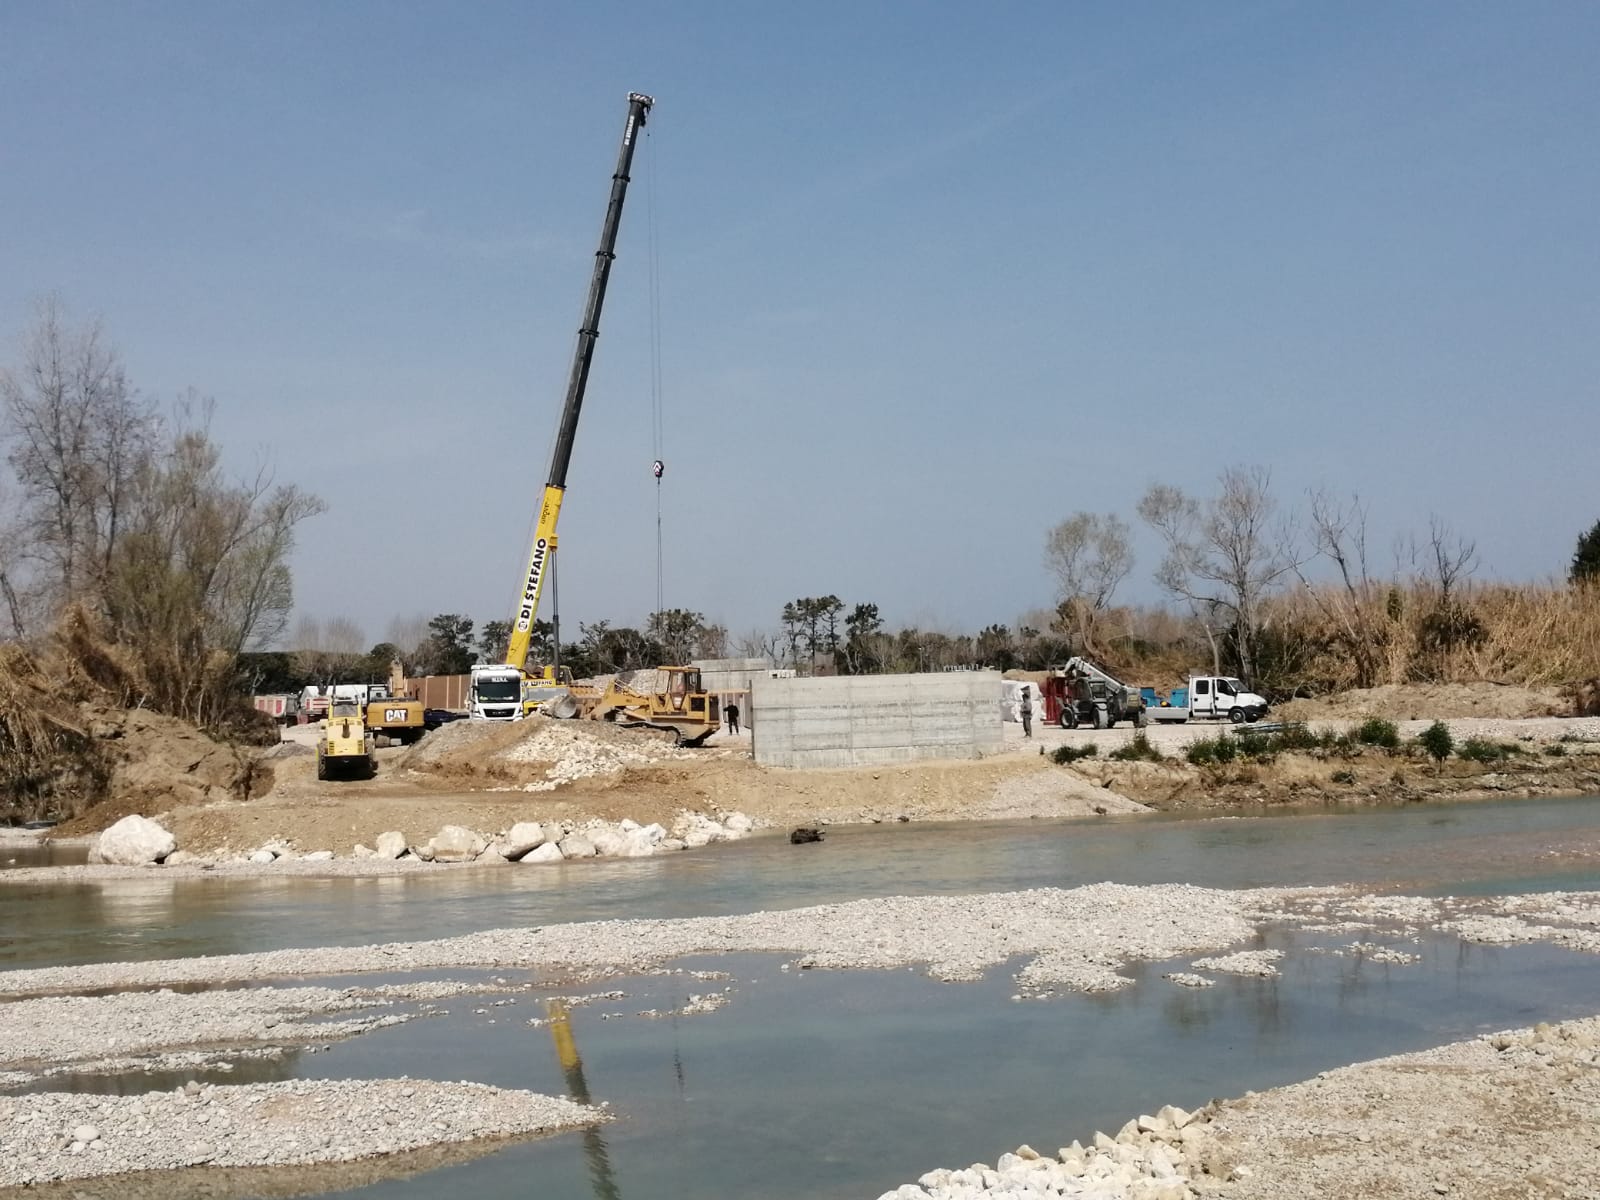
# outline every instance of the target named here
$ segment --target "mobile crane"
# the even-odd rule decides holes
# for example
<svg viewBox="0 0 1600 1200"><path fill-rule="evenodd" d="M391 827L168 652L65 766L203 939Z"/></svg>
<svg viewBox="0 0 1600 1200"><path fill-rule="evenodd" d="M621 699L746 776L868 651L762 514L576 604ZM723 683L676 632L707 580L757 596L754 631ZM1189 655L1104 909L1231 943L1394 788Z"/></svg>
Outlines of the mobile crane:
<svg viewBox="0 0 1600 1200"><path fill-rule="evenodd" d="M590 372L610 272L637 139L654 102L649 95L629 93L627 116L588 296L579 332L562 413L518 605L513 622L504 664L481 664L471 668L470 716L480 719L511 720L523 717L522 693L528 654L546 575L557 547L557 527L575 435ZM546 668L543 682L556 683L554 670Z"/></svg>
<svg viewBox="0 0 1600 1200"><path fill-rule="evenodd" d="M546 667L538 677L527 673L527 658L545 580L557 548L557 527L578 420L585 395L638 134L644 126L654 101L649 95L629 93L626 122L567 389L550 468L504 663L475 665L471 672L470 715L476 719L515 720L525 716L524 684L558 688L564 682L553 667ZM664 690L643 694L614 683L602 693L580 696L574 708L588 715L668 731L681 743L698 745L721 726L717 699L700 690L700 672L689 667L662 667L658 673L667 677Z"/></svg>

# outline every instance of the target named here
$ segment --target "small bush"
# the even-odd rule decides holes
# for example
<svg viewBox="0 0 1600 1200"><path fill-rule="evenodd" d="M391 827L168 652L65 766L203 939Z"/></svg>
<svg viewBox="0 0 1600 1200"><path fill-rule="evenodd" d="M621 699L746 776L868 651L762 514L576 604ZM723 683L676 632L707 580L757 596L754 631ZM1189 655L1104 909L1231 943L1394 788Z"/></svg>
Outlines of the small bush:
<svg viewBox="0 0 1600 1200"><path fill-rule="evenodd" d="M1233 762L1238 755L1238 748L1234 739L1222 732L1213 737L1198 739L1188 747L1185 757L1193 765L1223 764Z"/></svg>
<svg viewBox="0 0 1600 1200"><path fill-rule="evenodd" d="M1547 746L1544 752L1547 756L1556 757L1562 757L1567 755L1567 748L1563 745L1559 743Z"/></svg>
<svg viewBox="0 0 1600 1200"><path fill-rule="evenodd" d="M1084 758L1095 757L1098 753L1098 747L1093 744L1087 744L1075 747L1065 745L1057 747L1050 756L1057 765L1065 765Z"/></svg>
<svg viewBox="0 0 1600 1200"><path fill-rule="evenodd" d="M1284 751L1307 751L1325 747L1324 738L1314 734L1303 725L1288 725L1272 737L1276 749Z"/></svg>
<svg viewBox="0 0 1600 1200"><path fill-rule="evenodd" d="M1359 725L1353 734L1353 739L1358 743L1380 747L1389 750L1397 749L1400 744L1398 728L1394 722L1380 718L1371 718Z"/></svg>
<svg viewBox="0 0 1600 1200"><path fill-rule="evenodd" d="M1141 761L1160 762L1165 761L1165 756L1149 742L1147 735L1143 732L1138 732L1129 743L1109 754L1109 758L1121 761Z"/></svg>
<svg viewBox="0 0 1600 1200"><path fill-rule="evenodd" d="M1266 763L1272 762L1281 746L1277 735L1267 735L1251 730L1242 730L1232 738L1238 756L1242 759Z"/></svg>
<svg viewBox="0 0 1600 1200"><path fill-rule="evenodd" d="M1456 752L1460 758L1482 763L1489 763L1504 760L1523 753L1521 748L1513 743L1499 742L1473 737L1465 740Z"/></svg>
<svg viewBox="0 0 1600 1200"><path fill-rule="evenodd" d="M1354 772L1349 770L1340 770L1332 773L1331 777L1331 781L1337 784L1348 785L1352 785L1357 782L1357 778Z"/></svg>
<svg viewBox="0 0 1600 1200"><path fill-rule="evenodd" d="M1441 721L1436 721L1418 736L1418 742L1427 754L1440 764L1449 757L1454 748L1454 740L1448 725Z"/></svg>

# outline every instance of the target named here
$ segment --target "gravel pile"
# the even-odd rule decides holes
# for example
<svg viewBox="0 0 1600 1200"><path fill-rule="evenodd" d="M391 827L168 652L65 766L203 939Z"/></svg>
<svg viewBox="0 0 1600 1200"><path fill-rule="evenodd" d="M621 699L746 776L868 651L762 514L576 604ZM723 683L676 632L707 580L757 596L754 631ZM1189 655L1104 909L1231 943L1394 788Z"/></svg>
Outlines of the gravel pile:
<svg viewBox="0 0 1600 1200"><path fill-rule="evenodd" d="M0 1097L0 1129L5 1130L5 1152L0 1155L0 1187L132 1172L159 1171L200 1164L229 1167L346 1162L439 1144L521 1136L594 1124L609 1119L604 1111L562 1099L474 1084L391 1079L354 1081L300 1081L220 1087L190 1083L176 1090L123 1098L51 1093Z"/></svg>
<svg viewBox="0 0 1600 1200"><path fill-rule="evenodd" d="M621 773L630 767L649 765L663 761L696 757L693 751L679 749L664 740L645 736L622 741L596 737L589 729L572 723L534 722L535 731L532 736L500 752L491 761L512 764L547 764L542 776L522 784L520 790L529 792L548 791L574 780Z"/></svg>

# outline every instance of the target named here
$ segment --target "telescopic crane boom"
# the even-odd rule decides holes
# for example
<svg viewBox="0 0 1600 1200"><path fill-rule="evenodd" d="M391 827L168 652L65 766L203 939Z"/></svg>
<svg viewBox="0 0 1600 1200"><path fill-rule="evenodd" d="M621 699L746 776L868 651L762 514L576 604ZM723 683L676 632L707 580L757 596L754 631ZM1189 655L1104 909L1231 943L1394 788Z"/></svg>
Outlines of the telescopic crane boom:
<svg viewBox="0 0 1600 1200"><path fill-rule="evenodd" d="M626 197L637 134L644 126L654 98L640 93L629 93L628 112L589 292L579 332L562 414L519 603L506 654L506 664L522 672L525 667L547 568L557 545L556 531L576 429L589 376L624 201Z"/></svg>

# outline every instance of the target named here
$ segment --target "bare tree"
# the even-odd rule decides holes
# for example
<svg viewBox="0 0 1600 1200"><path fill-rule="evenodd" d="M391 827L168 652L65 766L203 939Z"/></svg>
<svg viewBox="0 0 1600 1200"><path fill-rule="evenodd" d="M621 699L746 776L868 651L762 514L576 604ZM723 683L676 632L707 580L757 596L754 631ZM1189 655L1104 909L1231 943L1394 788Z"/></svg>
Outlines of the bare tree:
<svg viewBox="0 0 1600 1200"><path fill-rule="evenodd" d="M1440 678L1452 679L1456 650L1476 646L1484 639L1486 632L1482 622L1464 596L1466 583L1478 568L1478 559L1475 542L1455 534L1444 520L1436 514L1430 516L1427 545L1422 547L1412 543L1411 556L1419 587L1434 593L1433 609L1421 620L1420 633L1423 645L1438 653Z"/></svg>
<svg viewBox="0 0 1600 1200"><path fill-rule="evenodd" d="M1156 574L1157 582L1170 593L1188 601L1206 629L1216 655L1216 618L1228 620L1242 676L1251 683L1255 679L1263 600L1297 564L1292 525L1277 520L1276 503L1270 492L1270 472L1264 468L1230 467L1220 475L1218 495L1201 502L1168 485L1153 485L1139 502L1138 513L1163 539L1167 553Z"/></svg>
<svg viewBox="0 0 1600 1200"><path fill-rule="evenodd" d="M1390 624L1381 594L1386 588L1370 574L1367 538L1367 509L1357 494L1346 502L1337 500L1324 490L1314 491L1310 494L1310 532L1314 551L1334 564L1339 580L1333 589L1315 586L1296 563L1295 569L1307 595L1337 631L1338 641L1348 654L1353 671L1353 684L1359 688L1372 687L1382 681Z"/></svg>
<svg viewBox="0 0 1600 1200"><path fill-rule="evenodd" d="M1116 589L1132 570L1134 560L1127 523L1117 516L1078 512L1053 527L1046 537L1045 563L1057 579L1059 608L1068 632L1074 634L1085 653L1097 653L1094 636L1098 619L1109 606Z"/></svg>
<svg viewBox="0 0 1600 1200"><path fill-rule="evenodd" d="M69 601L92 603L104 585L107 570L125 527L137 477L158 440L160 423L151 406L140 400L125 376L118 353L105 342L98 322L72 329L57 297L41 301L34 324L24 339L21 368L0 373L0 400L3 404L10 461L21 493L17 520L47 591L51 616Z"/></svg>

